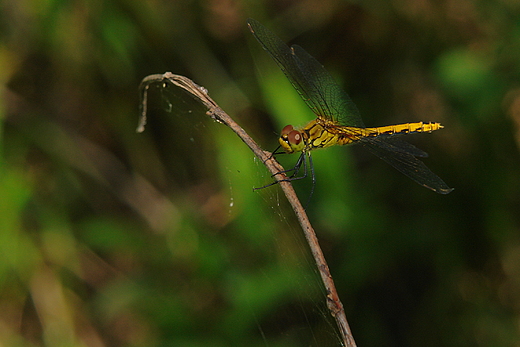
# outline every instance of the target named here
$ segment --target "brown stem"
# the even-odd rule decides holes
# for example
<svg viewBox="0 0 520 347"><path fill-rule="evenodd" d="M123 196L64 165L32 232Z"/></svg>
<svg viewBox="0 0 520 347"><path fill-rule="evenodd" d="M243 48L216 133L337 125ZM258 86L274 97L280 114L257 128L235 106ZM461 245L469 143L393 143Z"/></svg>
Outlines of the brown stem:
<svg viewBox="0 0 520 347"><path fill-rule="evenodd" d="M162 74L151 75L144 78L140 85L141 101L141 114L137 132L143 132L146 123L147 105L147 93L150 85L157 82L164 83L170 83L183 89L195 96L208 108L207 114L213 119L230 127L265 165L279 183L294 211L302 228L310 248L327 293L327 305L339 328L345 347L355 347L356 345L348 324L344 309L337 292L328 266L318 242L316 234L301 203L298 198L290 182L286 180L283 167L273 158L270 152L262 150L250 136L224 111L210 98L206 89L196 84L191 80L183 76L177 75L170 72Z"/></svg>

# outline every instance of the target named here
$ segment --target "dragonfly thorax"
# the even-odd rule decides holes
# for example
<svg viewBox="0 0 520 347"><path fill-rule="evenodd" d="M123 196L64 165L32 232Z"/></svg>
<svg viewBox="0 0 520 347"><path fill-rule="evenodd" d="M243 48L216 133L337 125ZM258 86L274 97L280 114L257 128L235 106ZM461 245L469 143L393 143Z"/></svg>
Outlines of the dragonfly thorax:
<svg viewBox="0 0 520 347"><path fill-rule="evenodd" d="M287 125L282 129L281 134L279 139L279 143L286 153L290 153L299 152L303 150L305 146L303 139L302 132L297 130L291 125Z"/></svg>

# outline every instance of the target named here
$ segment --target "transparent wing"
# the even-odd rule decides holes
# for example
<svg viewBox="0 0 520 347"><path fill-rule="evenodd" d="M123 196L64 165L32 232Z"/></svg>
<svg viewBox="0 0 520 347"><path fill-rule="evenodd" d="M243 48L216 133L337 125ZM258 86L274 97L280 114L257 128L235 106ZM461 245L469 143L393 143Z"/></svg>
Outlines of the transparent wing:
<svg viewBox="0 0 520 347"><path fill-rule="evenodd" d="M372 153L392 166L399 171L419 184L436 192L442 194L449 194L453 189L448 186L442 179L435 174L422 162L415 157L426 157L427 153L404 141L394 138L380 138L382 137L371 138L367 137L360 140L360 143Z"/></svg>
<svg viewBox="0 0 520 347"><path fill-rule="evenodd" d="M413 155L412 156L425 158L429 156L427 153L413 145L407 142L400 139L399 135L381 135L376 138L372 138L371 143L392 152L400 152L405 153Z"/></svg>
<svg viewBox="0 0 520 347"><path fill-rule="evenodd" d="M320 63L309 54L301 47L294 45L291 49L278 37L254 19L249 19L248 24L251 31L255 37L276 62L310 109L318 116L336 122L341 121L342 124L355 127L364 127L361 117L357 108L348 95L333 79Z"/></svg>
<svg viewBox="0 0 520 347"><path fill-rule="evenodd" d="M349 96L335 81L332 77L318 61L302 48L297 45L293 45L292 49L302 71L312 89L310 93L310 99L322 105L322 115L326 118L347 126L356 127L365 127L359 112L356 106Z"/></svg>

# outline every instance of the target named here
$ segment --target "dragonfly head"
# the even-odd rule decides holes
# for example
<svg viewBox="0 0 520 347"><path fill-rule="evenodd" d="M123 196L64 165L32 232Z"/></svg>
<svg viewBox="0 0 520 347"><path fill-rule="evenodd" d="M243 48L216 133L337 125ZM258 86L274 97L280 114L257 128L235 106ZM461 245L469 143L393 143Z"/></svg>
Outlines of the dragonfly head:
<svg viewBox="0 0 520 347"><path fill-rule="evenodd" d="M282 129L281 134L279 140L280 146L284 149L286 153L290 153L299 152L303 150L305 145L302 134L300 131L294 129L293 125L287 125Z"/></svg>

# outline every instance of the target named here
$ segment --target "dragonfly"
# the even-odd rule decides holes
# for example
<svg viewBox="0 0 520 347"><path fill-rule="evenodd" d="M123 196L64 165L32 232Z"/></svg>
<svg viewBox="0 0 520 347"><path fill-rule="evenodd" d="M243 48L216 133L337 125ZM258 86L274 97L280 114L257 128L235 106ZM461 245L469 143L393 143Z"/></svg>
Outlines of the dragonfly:
<svg viewBox="0 0 520 347"><path fill-rule="evenodd" d="M338 145L360 144L372 153L420 185L441 194L448 194L453 190L439 177L430 170L419 158L425 158L429 154L401 139L399 135L418 133L430 133L444 127L438 122L419 122L366 128L357 107L345 91L336 83L332 77L318 61L297 44L289 48L280 38L257 21L251 18L248 21L248 27L254 36L275 61L304 101L317 117L303 127L298 129L289 124L282 129L279 140L280 146L272 154L293 153L301 153L294 168L279 173L293 173L283 180L290 181L307 177L307 159L310 166L314 185L315 180L311 154L313 150ZM304 172L303 176L297 176L302 164ZM283 152L277 152L281 147Z"/></svg>

